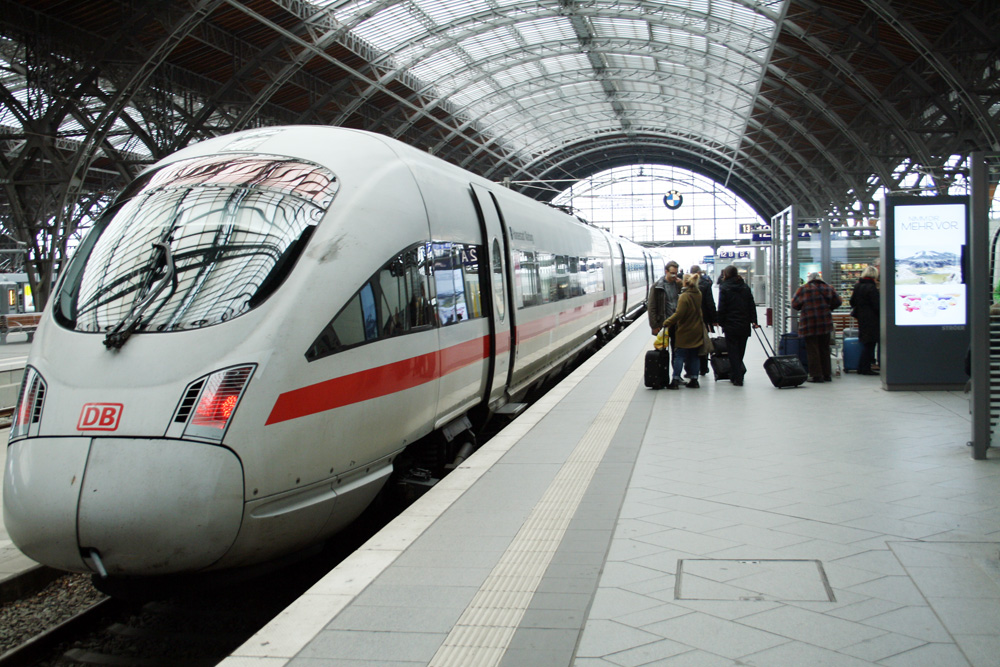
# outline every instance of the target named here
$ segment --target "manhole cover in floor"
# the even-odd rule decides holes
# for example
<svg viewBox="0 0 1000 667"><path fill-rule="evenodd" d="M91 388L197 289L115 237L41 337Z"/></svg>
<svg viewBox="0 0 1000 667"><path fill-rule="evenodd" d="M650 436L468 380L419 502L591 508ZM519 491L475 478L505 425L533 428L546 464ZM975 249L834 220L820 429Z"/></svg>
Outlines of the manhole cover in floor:
<svg viewBox="0 0 1000 667"><path fill-rule="evenodd" d="M675 589L675 599L694 600L756 601L836 601L820 560L766 560L684 559L678 561Z"/></svg>

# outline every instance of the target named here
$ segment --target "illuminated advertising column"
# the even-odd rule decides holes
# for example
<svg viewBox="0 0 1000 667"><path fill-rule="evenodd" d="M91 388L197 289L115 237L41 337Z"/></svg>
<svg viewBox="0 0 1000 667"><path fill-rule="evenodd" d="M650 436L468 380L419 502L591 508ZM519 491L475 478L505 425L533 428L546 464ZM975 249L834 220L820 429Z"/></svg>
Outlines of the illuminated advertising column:
<svg viewBox="0 0 1000 667"><path fill-rule="evenodd" d="M906 196L888 196L883 207L881 263L881 340L882 384L885 389L962 389L967 380L964 370L964 361L969 342L967 323L967 294L963 276L962 261L968 226L968 198L952 196L928 197Z"/></svg>

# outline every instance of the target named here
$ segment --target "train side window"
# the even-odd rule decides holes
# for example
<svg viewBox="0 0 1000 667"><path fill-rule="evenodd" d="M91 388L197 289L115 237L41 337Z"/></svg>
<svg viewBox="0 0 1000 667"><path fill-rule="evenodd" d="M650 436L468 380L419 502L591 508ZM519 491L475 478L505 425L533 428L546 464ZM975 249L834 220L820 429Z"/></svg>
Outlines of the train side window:
<svg viewBox="0 0 1000 667"><path fill-rule="evenodd" d="M492 244L492 278L494 305L499 321L503 322L505 318L506 300L504 289L504 281L501 249L498 241L495 237Z"/></svg>
<svg viewBox="0 0 1000 667"><path fill-rule="evenodd" d="M604 265L602 260L598 259L592 259L588 264L589 274L592 290L596 292L605 291L605 284Z"/></svg>
<svg viewBox="0 0 1000 667"><path fill-rule="evenodd" d="M436 326L437 318L432 299L428 272L432 259L429 253L429 244L421 243L399 253L383 265L358 291L323 329L305 354L307 361L313 361L362 344Z"/></svg>
<svg viewBox="0 0 1000 667"><path fill-rule="evenodd" d="M370 281L352 298L348 305L332 323L333 333L342 346L351 346L378 338L378 333L374 294Z"/></svg>
<svg viewBox="0 0 1000 667"><path fill-rule="evenodd" d="M540 288L539 293L539 303L546 303L554 301L558 299L555 261L555 257L551 253L541 252L536 252Z"/></svg>
<svg viewBox="0 0 1000 667"><path fill-rule="evenodd" d="M470 315L466 298L465 281L463 273L462 248L459 244L445 243L434 243L434 274L438 317L443 327L470 319Z"/></svg>
<svg viewBox="0 0 1000 667"><path fill-rule="evenodd" d="M480 260L488 262L485 247L470 244L460 245L460 258L465 289L466 301L469 315L472 319L483 317L485 313L482 301L482 275L485 275L486 267L480 264Z"/></svg>
<svg viewBox="0 0 1000 667"><path fill-rule="evenodd" d="M381 298L381 331L384 336L393 336L432 326L437 322L430 297L426 275L427 258L426 249L423 244L402 252L380 270L378 276Z"/></svg>
<svg viewBox="0 0 1000 667"><path fill-rule="evenodd" d="M581 280L580 269L580 258L571 256L569 259L569 274L570 296L579 296L584 293Z"/></svg>

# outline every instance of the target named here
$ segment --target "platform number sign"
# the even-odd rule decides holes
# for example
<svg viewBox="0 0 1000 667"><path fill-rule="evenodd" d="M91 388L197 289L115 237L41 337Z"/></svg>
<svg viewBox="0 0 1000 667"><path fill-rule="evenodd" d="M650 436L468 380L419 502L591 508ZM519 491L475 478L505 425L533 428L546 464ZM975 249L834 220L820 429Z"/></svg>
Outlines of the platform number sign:
<svg viewBox="0 0 1000 667"><path fill-rule="evenodd" d="M673 210L679 209L683 202L683 196L676 190L670 190L664 197L664 204L668 209Z"/></svg>
<svg viewBox="0 0 1000 667"><path fill-rule="evenodd" d="M692 226L689 224L685 224L681 225L676 225L676 234L679 236L690 236L692 233Z"/></svg>
<svg viewBox="0 0 1000 667"><path fill-rule="evenodd" d="M743 223L739 225L739 233L744 234L750 234L754 232L756 227L755 223Z"/></svg>

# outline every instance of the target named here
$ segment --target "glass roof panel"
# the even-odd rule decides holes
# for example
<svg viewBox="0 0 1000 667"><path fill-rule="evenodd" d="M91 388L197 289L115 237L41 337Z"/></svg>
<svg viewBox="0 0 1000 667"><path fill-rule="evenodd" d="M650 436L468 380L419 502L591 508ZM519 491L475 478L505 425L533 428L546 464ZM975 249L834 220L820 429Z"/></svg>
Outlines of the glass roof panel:
<svg viewBox="0 0 1000 667"><path fill-rule="evenodd" d="M610 38L644 40L649 38L649 24L645 21L610 17L604 18L599 17L591 19L597 38Z"/></svg>
<svg viewBox="0 0 1000 667"><path fill-rule="evenodd" d="M506 150L534 153L556 145L553 136L578 136L580 132L620 132L629 127L685 136L703 135L710 142L735 146L746 124L762 72L761 67L774 40L776 24L757 7L780 16L784 0L642 0L600 0L563 6L558 16L552 14L556 5L508 0L341 0L332 11L340 21L359 20L355 34L389 55L409 72L491 131Z"/></svg>
<svg viewBox="0 0 1000 667"><path fill-rule="evenodd" d="M518 49L520 45L514 33L507 27L502 27L482 32L460 41L459 46L466 51L476 60L482 60L494 55Z"/></svg>
<svg viewBox="0 0 1000 667"><path fill-rule="evenodd" d="M414 5L433 22L439 25L449 23L460 18L489 9L489 4L484 0L412 0Z"/></svg>
<svg viewBox="0 0 1000 667"><path fill-rule="evenodd" d="M550 72L570 72L575 73L581 76L592 76L592 66L586 55L581 53L567 53L551 58L547 58L543 61L545 69Z"/></svg>
<svg viewBox="0 0 1000 667"><path fill-rule="evenodd" d="M425 34L427 26L420 16L414 12L412 5L407 2L402 2L391 6L381 11L373 17L362 22L354 29L355 34L381 50L390 52L414 36Z"/></svg>
<svg viewBox="0 0 1000 667"><path fill-rule="evenodd" d="M491 77L497 85L503 88L510 88L537 77L541 77L545 74L536 62L529 62L498 72L493 73Z"/></svg>
<svg viewBox="0 0 1000 667"><path fill-rule="evenodd" d="M419 78L426 81L433 81L465 65L465 57L463 53L453 48L449 48L435 53L429 57L417 63L411 68L411 72Z"/></svg>
<svg viewBox="0 0 1000 667"><path fill-rule="evenodd" d="M515 28L529 45L554 41L576 40L577 36L570 21L563 17L544 17L542 18L518 23Z"/></svg>

